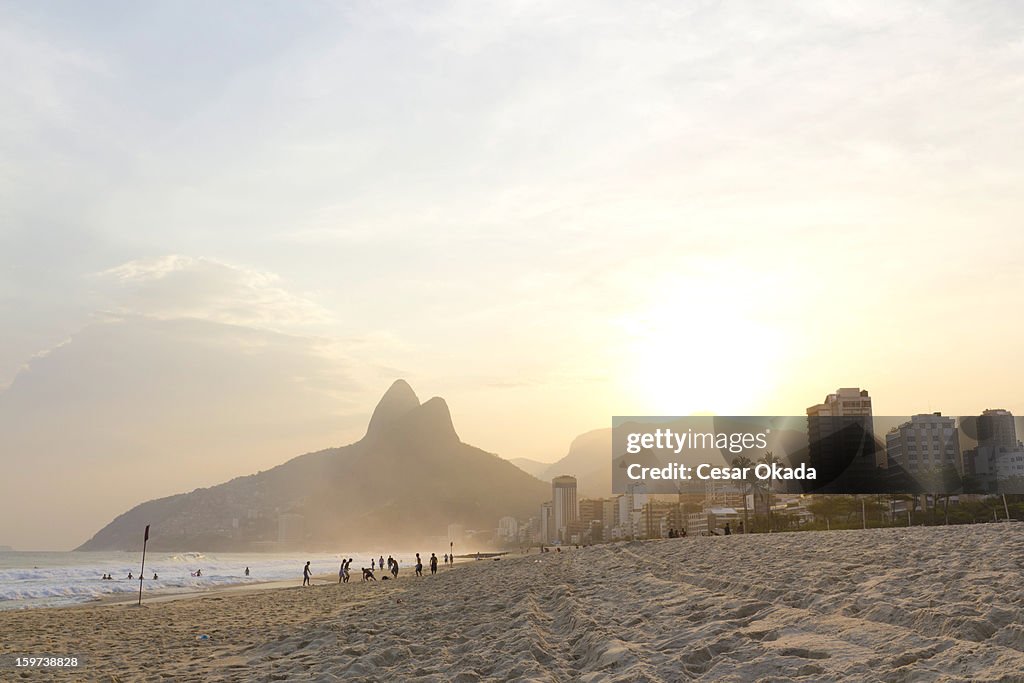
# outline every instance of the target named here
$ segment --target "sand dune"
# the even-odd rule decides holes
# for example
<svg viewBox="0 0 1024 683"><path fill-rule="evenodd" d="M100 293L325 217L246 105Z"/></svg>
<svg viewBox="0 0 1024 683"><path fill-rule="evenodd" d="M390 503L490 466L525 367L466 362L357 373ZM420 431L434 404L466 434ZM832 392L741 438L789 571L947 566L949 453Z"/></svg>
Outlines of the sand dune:
<svg viewBox="0 0 1024 683"><path fill-rule="evenodd" d="M409 680L666 681L691 680L1024 681L1024 524L737 536L628 543L474 563L421 579L405 575L398 582L337 584L227 594L152 604L148 607L104 606L0 613L4 652L84 653L90 663L76 678L83 680ZM33 673L31 679L69 680L69 675Z"/></svg>

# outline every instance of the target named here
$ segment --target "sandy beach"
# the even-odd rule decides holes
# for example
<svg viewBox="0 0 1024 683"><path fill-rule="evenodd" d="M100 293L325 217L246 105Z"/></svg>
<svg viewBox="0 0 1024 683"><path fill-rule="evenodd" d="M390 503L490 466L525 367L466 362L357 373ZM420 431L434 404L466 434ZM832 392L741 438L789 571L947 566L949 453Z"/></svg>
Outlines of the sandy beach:
<svg viewBox="0 0 1024 683"><path fill-rule="evenodd" d="M473 562L420 579L407 572L396 581L339 585L324 577L315 587L220 592L133 608L122 604L0 613L3 653L82 655L88 663L76 672L1 671L0 680L150 680L492 680L957 681L1024 681L1024 524L798 533L621 543L568 551Z"/></svg>

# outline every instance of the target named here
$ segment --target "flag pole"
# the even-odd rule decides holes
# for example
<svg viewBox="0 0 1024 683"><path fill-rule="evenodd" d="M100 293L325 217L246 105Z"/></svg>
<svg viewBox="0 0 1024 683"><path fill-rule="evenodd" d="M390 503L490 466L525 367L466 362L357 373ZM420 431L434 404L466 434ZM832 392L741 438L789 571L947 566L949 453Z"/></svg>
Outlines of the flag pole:
<svg viewBox="0 0 1024 683"><path fill-rule="evenodd" d="M143 589L144 569L146 549L149 537L150 525L146 525L144 537L144 545L142 559L142 567L140 570L139 580L140 584L138 606L141 606L142 594Z"/></svg>

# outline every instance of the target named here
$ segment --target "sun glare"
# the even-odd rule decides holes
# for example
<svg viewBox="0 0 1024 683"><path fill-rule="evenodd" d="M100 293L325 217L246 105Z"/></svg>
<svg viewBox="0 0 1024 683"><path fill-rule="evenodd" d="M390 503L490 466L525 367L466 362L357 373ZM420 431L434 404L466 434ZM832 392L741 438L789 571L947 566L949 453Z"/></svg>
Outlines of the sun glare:
<svg viewBox="0 0 1024 683"><path fill-rule="evenodd" d="M734 414L755 414L763 412L766 399L778 377L782 336L761 311L752 310L750 300L734 289L722 288L713 295L666 297L636 314L622 320L625 338L623 364L625 389L630 399L627 404L652 415L686 415L695 413ZM666 291L682 292L687 290L674 288Z"/></svg>

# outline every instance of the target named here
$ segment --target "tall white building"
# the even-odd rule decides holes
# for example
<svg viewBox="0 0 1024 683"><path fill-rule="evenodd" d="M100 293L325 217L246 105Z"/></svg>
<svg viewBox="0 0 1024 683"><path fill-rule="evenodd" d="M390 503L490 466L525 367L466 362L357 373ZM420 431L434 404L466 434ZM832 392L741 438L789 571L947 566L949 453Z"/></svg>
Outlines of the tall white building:
<svg viewBox="0 0 1024 683"><path fill-rule="evenodd" d="M563 475L556 477L552 480L552 497L555 531L558 539L567 542L567 529L570 523L578 520L577 487L577 481L575 477Z"/></svg>
<svg viewBox="0 0 1024 683"><path fill-rule="evenodd" d="M810 464L822 472L837 474L840 467L852 467L861 472L872 468L885 466L885 451L879 445L876 449L873 428L871 399L868 390L856 388L839 388L835 393L828 394L823 402L807 408L808 447Z"/></svg>
<svg viewBox="0 0 1024 683"><path fill-rule="evenodd" d="M890 466L898 465L911 474L929 471L940 471L948 466L955 466L961 473L963 468L959 444L959 436L955 419L951 417L943 417L940 413L914 415L910 420L891 430L886 436L886 449Z"/></svg>
<svg viewBox="0 0 1024 683"><path fill-rule="evenodd" d="M501 542L513 544L518 541L519 524L516 518L509 516L505 516L500 519L498 523L498 537Z"/></svg>
<svg viewBox="0 0 1024 683"><path fill-rule="evenodd" d="M555 541L555 530L553 512L553 503L549 501L542 504L539 523L539 530L540 542L544 544L549 544Z"/></svg>
<svg viewBox="0 0 1024 683"><path fill-rule="evenodd" d="M967 474L992 484L992 479L1001 480L1024 477L1024 446L1017 439L1015 418L1010 411L1002 409L987 409L977 419L977 447L963 454L964 468Z"/></svg>
<svg viewBox="0 0 1024 683"><path fill-rule="evenodd" d="M871 399L867 390L862 390L858 388L840 388L834 393L827 395L823 403L807 408L807 416L831 417L854 416L872 416Z"/></svg>

